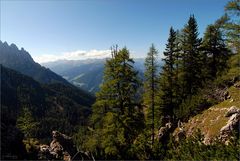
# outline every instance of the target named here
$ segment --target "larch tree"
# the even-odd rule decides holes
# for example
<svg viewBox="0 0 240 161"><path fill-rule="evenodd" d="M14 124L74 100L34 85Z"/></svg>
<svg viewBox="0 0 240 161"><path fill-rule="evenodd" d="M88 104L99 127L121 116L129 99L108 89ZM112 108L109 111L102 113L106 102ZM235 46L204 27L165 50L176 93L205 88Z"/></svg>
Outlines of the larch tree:
<svg viewBox="0 0 240 161"><path fill-rule="evenodd" d="M16 127L21 130L21 131L25 136L26 138L35 137L39 124L39 123L35 121L32 115L32 113L29 108L25 107L23 107L19 117L17 118Z"/></svg>
<svg viewBox="0 0 240 161"><path fill-rule="evenodd" d="M155 47L154 44L152 44L145 60L145 71L144 76L145 80L144 85L144 96L143 94L144 100L144 105L148 106L147 107L147 122L148 126L149 124L151 125L152 135L152 147L154 143L155 119L155 108L157 103L156 94L158 90L159 85L158 80L158 75L157 77L158 71L158 67L157 60L158 52Z"/></svg>
<svg viewBox="0 0 240 161"><path fill-rule="evenodd" d="M100 91L96 95L96 101L93 107L93 113L91 119L92 124L94 132L93 136L89 140L87 144L94 152L98 148L98 153L105 154L100 158L105 157L105 159L117 159L127 157L126 155L130 150L129 146L131 147L135 138L139 134L139 130L142 130L144 125L143 122L143 115L139 103L136 99L136 94L140 84L137 74L133 67L134 62L130 57L129 51L125 48L120 50L114 49L112 52L112 58L107 60L105 66L103 83L100 87ZM117 155L120 158L116 158Z"/></svg>

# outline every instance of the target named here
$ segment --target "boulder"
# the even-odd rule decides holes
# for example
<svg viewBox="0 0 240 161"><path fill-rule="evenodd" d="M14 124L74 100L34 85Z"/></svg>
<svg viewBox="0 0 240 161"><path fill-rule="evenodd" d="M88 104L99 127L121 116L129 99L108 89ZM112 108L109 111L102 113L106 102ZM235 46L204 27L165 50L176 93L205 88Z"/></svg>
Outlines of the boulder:
<svg viewBox="0 0 240 161"><path fill-rule="evenodd" d="M212 143L212 139L208 136L210 135L204 135L204 138L203 143L206 145L210 145Z"/></svg>
<svg viewBox="0 0 240 161"><path fill-rule="evenodd" d="M240 83L235 83L234 86L235 88L240 89Z"/></svg>
<svg viewBox="0 0 240 161"><path fill-rule="evenodd" d="M63 155L62 155L64 151L64 150L61 144L57 141L53 140L50 144L50 154L51 154L57 159L61 159Z"/></svg>
<svg viewBox="0 0 240 161"><path fill-rule="evenodd" d="M63 150L68 152L71 156L75 154L77 151L77 150L73 142L72 138L68 136L57 131L53 131L52 133L53 139L52 143L50 144L50 148L54 149L55 148L61 149L62 148Z"/></svg>
<svg viewBox="0 0 240 161"><path fill-rule="evenodd" d="M68 161L72 160L72 158L77 152L77 150L74 145L71 137L68 136L57 131L53 131L52 134L53 139L49 146L44 144L45 145L40 145L39 152L39 159L52 160L56 159L57 160L63 160Z"/></svg>
<svg viewBox="0 0 240 161"><path fill-rule="evenodd" d="M224 100L230 99L232 97L230 96L228 91L225 91L223 95L224 95Z"/></svg>
<svg viewBox="0 0 240 161"><path fill-rule="evenodd" d="M160 139L164 136L167 131L167 127L161 127L158 132L158 139Z"/></svg>
<svg viewBox="0 0 240 161"><path fill-rule="evenodd" d="M45 144L41 145L40 146L40 151L45 152L47 152L49 150L49 146Z"/></svg>
<svg viewBox="0 0 240 161"><path fill-rule="evenodd" d="M169 129L172 127L172 123L170 122L168 124L167 122L165 126L168 130Z"/></svg>
<svg viewBox="0 0 240 161"><path fill-rule="evenodd" d="M236 113L240 113L240 109L235 106L234 106L230 107L230 108L225 115L225 117L229 117L234 114Z"/></svg>
<svg viewBox="0 0 240 161"><path fill-rule="evenodd" d="M160 128L158 132L158 135L157 136L159 140L163 138L163 135L164 137L166 133L171 129L172 125L172 124L173 123L169 122L164 125L166 126L160 127Z"/></svg>
<svg viewBox="0 0 240 161"><path fill-rule="evenodd" d="M240 111L237 107L233 106L227 111L228 112L224 115L227 117L229 117L229 119L226 125L221 128L220 133L220 137L219 135L220 140L221 140L226 143L234 131L238 131L239 126L240 122Z"/></svg>

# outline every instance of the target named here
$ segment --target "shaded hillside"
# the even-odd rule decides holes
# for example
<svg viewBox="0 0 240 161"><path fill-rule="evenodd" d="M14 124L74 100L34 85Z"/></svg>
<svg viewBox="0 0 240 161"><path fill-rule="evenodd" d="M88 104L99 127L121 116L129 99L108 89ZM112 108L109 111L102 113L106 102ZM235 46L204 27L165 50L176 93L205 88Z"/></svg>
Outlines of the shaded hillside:
<svg viewBox="0 0 240 161"><path fill-rule="evenodd" d="M76 86L88 91L92 93L94 93L99 90L99 86L102 81L104 67L105 59L90 59L86 60L61 60L53 62L45 63L42 65L48 68L49 68L66 79L70 82Z"/></svg>
<svg viewBox="0 0 240 161"><path fill-rule="evenodd" d="M24 136L35 137L44 140L48 140L52 130L58 130L63 131L68 134L71 134L76 131L78 127L86 123L86 119L91 112L90 107L94 100L93 96L89 95L89 94L74 87L67 86L62 84L58 84L42 85L31 78L13 70L6 68L1 65L1 131L2 133L1 138L2 142L1 146L2 152L2 156L11 155L15 156L20 160L19 156L23 156L22 140ZM20 116L25 116L22 110L27 108L37 126L33 129L29 130L28 134L25 134L23 129L19 129L17 124Z"/></svg>
<svg viewBox="0 0 240 161"><path fill-rule="evenodd" d="M20 72L33 78L41 83L58 83L69 84L67 81L60 76L48 69L35 62L32 58L29 53L22 48L19 51L18 47L14 44L9 45L5 42L0 41L0 64L1 64L7 67L15 70Z"/></svg>

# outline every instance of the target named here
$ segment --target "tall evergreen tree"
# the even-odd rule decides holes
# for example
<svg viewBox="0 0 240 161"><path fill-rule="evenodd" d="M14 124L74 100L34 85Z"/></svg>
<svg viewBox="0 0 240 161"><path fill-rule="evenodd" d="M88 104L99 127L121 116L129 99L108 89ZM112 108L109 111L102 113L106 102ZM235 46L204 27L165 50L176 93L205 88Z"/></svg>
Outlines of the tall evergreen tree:
<svg viewBox="0 0 240 161"><path fill-rule="evenodd" d="M193 94L197 91L197 88L201 86L201 69L202 63L200 51L201 39L198 38L199 33L198 32L198 26L195 18L192 14L189 19L188 23L185 26L183 30L183 37L181 49L182 50L183 70L183 94L182 94L184 98Z"/></svg>
<svg viewBox="0 0 240 161"><path fill-rule="evenodd" d="M177 73L175 72L176 68L179 68L176 65L176 60L178 57L178 48L176 40L176 32L171 26L168 40L168 44L167 42L166 47L164 54L165 58L163 60L165 63L162 69L163 69L161 75L161 87L162 95L161 97L163 109L163 113L166 117L166 115L173 116L173 109L175 105L176 99L176 81Z"/></svg>
<svg viewBox="0 0 240 161"><path fill-rule="evenodd" d="M152 136L152 147L154 143L154 133L155 121L154 119L156 102L156 94L158 90L158 82L157 78L158 78L157 74L158 70L157 59L158 53L153 44L152 44L145 60L145 70L144 77L145 75L144 90L144 104L147 106L148 110L147 109L148 113L146 117L150 117L151 122ZM149 118L147 118L147 123L148 121Z"/></svg>
<svg viewBox="0 0 240 161"><path fill-rule="evenodd" d="M174 77L174 93L176 98L175 103L177 107L181 102L182 101L181 92L180 87L181 89L181 73L182 57L181 44L182 36L182 32L178 30L176 32L176 37L175 42L176 46L174 56L175 60L174 58L174 75L173 73Z"/></svg>

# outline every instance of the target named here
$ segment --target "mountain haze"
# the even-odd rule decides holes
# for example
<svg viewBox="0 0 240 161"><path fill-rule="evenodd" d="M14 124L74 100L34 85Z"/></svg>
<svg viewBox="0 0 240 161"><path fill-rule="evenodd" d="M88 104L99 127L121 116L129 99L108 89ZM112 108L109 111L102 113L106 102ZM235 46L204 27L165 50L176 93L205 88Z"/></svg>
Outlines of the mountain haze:
<svg viewBox="0 0 240 161"><path fill-rule="evenodd" d="M50 69L63 77L73 84L92 93L99 91L99 86L102 82L103 78L104 67L106 60L107 59L89 59L85 60L61 60L52 62L42 63L42 65ZM141 79L143 79L144 65L144 59L142 58L135 58L134 68L138 71L138 74ZM161 66L161 60L160 62L159 60L160 64Z"/></svg>

